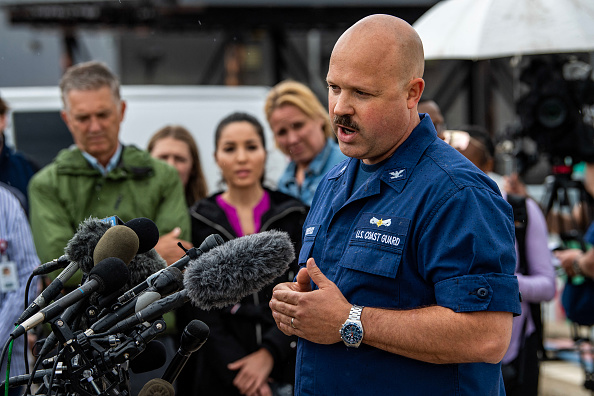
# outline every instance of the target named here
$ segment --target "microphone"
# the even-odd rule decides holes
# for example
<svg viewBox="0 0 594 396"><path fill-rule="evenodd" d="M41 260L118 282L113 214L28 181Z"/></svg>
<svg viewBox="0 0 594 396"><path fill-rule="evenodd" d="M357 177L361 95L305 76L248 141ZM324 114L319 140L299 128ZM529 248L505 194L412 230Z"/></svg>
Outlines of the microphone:
<svg viewBox="0 0 594 396"><path fill-rule="evenodd" d="M203 322L199 320L192 320L185 328L181 336L180 346L162 377L162 379L167 381L168 383L173 384L188 360L191 354L200 349L207 339L210 331L207 325Z"/></svg>
<svg viewBox="0 0 594 396"><path fill-rule="evenodd" d="M131 229L123 225L116 225L108 229L96 244L93 253L93 266L108 257L116 257L121 259L124 263L129 264L136 254L139 244L139 239L136 233ZM93 267L87 268L81 265L81 270L86 273L90 272Z"/></svg>
<svg viewBox="0 0 594 396"><path fill-rule="evenodd" d="M159 237L159 231L155 223L151 220L145 217L141 217L139 218L135 218L123 224L130 228L137 234L140 244L137 253L143 253L147 252L153 248L158 243Z"/></svg>
<svg viewBox="0 0 594 396"><path fill-rule="evenodd" d="M93 253L93 263L98 263L109 257L115 257L120 259L125 263L129 263L134 256L139 244L137 235L133 230L123 225L115 225L107 228L96 244ZM78 303L68 307L61 316L65 323L70 323L74 318L78 316L84 307L82 301ZM92 262L80 252L91 250L83 249L75 253L82 264L81 268L82 272L86 274L91 272L94 267L86 268ZM48 352L53 349L57 341L56 336L52 333L48 337L40 353ZM89 222L86 224L98 225L99 230L103 229L104 220L98 220L101 224L96 224ZM83 234L90 238L94 238L94 234ZM90 296L92 301L98 298L96 295ZM117 218L113 221L122 221ZM120 287L114 290L115 293Z"/></svg>
<svg viewBox="0 0 594 396"><path fill-rule="evenodd" d="M152 275L158 273L158 272L167 268L167 262L157 253L155 249L151 249L144 253L140 253L136 255L129 265L130 271L130 278L125 287L127 291L146 280Z"/></svg>
<svg viewBox="0 0 594 396"><path fill-rule="evenodd" d="M196 254L191 254L192 249L190 249L187 256L179 260L175 263L170 265L180 268L180 270L184 270L187 266L190 260L195 260L203 254L218 246L225 244L225 242L221 236L217 234L210 234L202 243L198 249L193 249L198 251L194 253Z"/></svg>
<svg viewBox="0 0 594 396"><path fill-rule="evenodd" d="M239 302L243 297L258 291L286 272L295 257L294 247L287 232L272 230L244 236L231 240L226 243L211 250L189 264L184 275L184 285L192 302L196 307L206 310L214 308L222 308Z"/></svg>
<svg viewBox="0 0 594 396"><path fill-rule="evenodd" d="M148 343L144 351L130 361L130 370L136 374L143 373L155 370L163 366L167 360L167 355L165 347L159 340L153 340Z"/></svg>
<svg viewBox="0 0 594 396"><path fill-rule="evenodd" d="M92 257L95 247L110 225L96 218L89 217L80 224L75 234L68 243L65 249L65 257L71 261L58 276L53 280L49 286L42 291L16 321L14 325L19 325L25 320L46 306L59 295L65 284L76 272L80 267L88 268L88 273L94 264Z"/></svg>
<svg viewBox="0 0 594 396"><path fill-rule="evenodd" d="M40 275L44 275L54 271L58 269L62 269L66 267L71 262L66 255L59 256L59 258L43 264L41 264L36 268L32 271L32 276Z"/></svg>
<svg viewBox="0 0 594 396"><path fill-rule="evenodd" d="M124 225L124 222L116 215L115 215L101 219L100 220L100 221L108 224L111 226L120 225Z"/></svg>
<svg viewBox="0 0 594 396"><path fill-rule="evenodd" d="M60 317L66 324L70 325L81 312L85 306L86 299L82 299L67 308L64 312ZM37 356L42 357L46 355L53 349L58 345L58 339L54 332L51 332L47 337L44 342Z"/></svg>
<svg viewBox="0 0 594 396"><path fill-rule="evenodd" d="M128 277L128 269L125 263L119 258L106 258L90 271L88 281L80 287L61 298L23 322L10 335L11 339L15 339L30 329L39 324L45 323L61 314L65 309L94 292L98 292L108 294L122 287Z"/></svg>
<svg viewBox="0 0 594 396"><path fill-rule="evenodd" d="M152 303L162 298L162 296L170 294L183 288L183 275L178 268L168 267L155 278L151 282L151 286L136 297L125 304L119 307L96 322L84 332L88 335L103 332L134 313L140 311Z"/></svg>
<svg viewBox="0 0 594 396"><path fill-rule="evenodd" d="M135 314L135 315L121 321L110 328L107 333L111 334L120 333L125 333L133 327L144 322L149 322L158 318L170 311L178 308L185 304L189 299L187 294L187 290L184 289L152 303Z"/></svg>
<svg viewBox="0 0 594 396"><path fill-rule="evenodd" d="M187 255L169 266L168 268L177 268L183 271L192 258L196 258L213 248L217 246L221 245L225 242L219 234L212 234L203 241L199 248L193 248L188 250ZM123 304L133 298L147 288L152 280L159 275L160 271L157 271L145 277L140 281L130 290L119 297L118 302ZM153 249L146 254L149 255L153 253L163 261L165 267L166 265L164 261ZM143 269L144 269L144 261L140 261L137 265ZM135 264L134 259L131 264ZM138 257L143 255L137 255Z"/></svg>
<svg viewBox="0 0 594 396"><path fill-rule="evenodd" d="M43 377L51 375L53 371L54 373L54 369L46 369L42 370L38 370L33 373L29 374L25 374L12 377L9 378L9 387L11 388L19 386L28 384L32 376L33 378L32 383L36 383L35 384L43 382ZM0 390L5 388L6 381L2 381L0 384Z"/></svg>
<svg viewBox="0 0 594 396"><path fill-rule="evenodd" d="M93 257L94 250L101 239L107 230L112 227L109 223L97 218L90 217L79 224L77 231L68 243L64 250L66 256L84 272L89 273L95 264ZM69 278L64 280L65 283Z"/></svg>
<svg viewBox="0 0 594 396"><path fill-rule="evenodd" d="M152 247L158 240L158 230L152 221L146 218L137 218L117 227L121 227L129 232L125 233L134 234L137 236L138 246L135 251L132 246L124 250L133 258L128 260L119 255L114 252L114 245L109 243L102 246L98 243L98 247L95 250L94 255L99 255L97 262L102 258L112 256L119 257L128 263L130 277L120 292L117 292L110 296L106 296L100 300L96 300L95 296L91 298L91 302L99 308L104 307L110 304L123 293L140 283L156 272L167 267L167 263ZM130 235L127 236L131 239L135 239ZM101 250L104 248L103 256Z"/></svg>
<svg viewBox="0 0 594 396"><path fill-rule="evenodd" d="M149 322L172 310L179 308L189 300L197 307L206 310L225 307L237 303L244 297L260 290L285 272L295 257L294 247L287 232L278 231L266 231L259 233L240 237L216 247L201 255L195 260L190 260L184 275L184 289L155 302L109 329L109 333L124 333L134 326L144 322Z"/></svg>
<svg viewBox="0 0 594 396"><path fill-rule="evenodd" d="M138 394L138 396L175 396L175 391L172 385L166 381L158 378L154 378L147 382L143 387Z"/></svg>
<svg viewBox="0 0 594 396"><path fill-rule="evenodd" d="M93 268L94 264L107 257L119 257L115 254L114 247L109 244L116 242L117 238L110 239L109 243L106 241L100 245L100 252L104 253L103 257L99 257L99 260L95 260L94 255L98 245L101 239L107 231L113 228L120 229L124 227L133 231L138 240L138 247L133 251L124 250L122 254L134 256L141 248L141 246L145 248L156 242L154 240L154 232L158 234L158 230L152 221L146 218L133 219L124 224L116 215L110 218L104 219L99 219L91 217L82 222L75 235L69 242L65 249L66 256L72 261L78 262L80 268L83 272L88 273ZM132 233L126 233L126 243L133 243ZM123 237L125 231L118 231L118 236ZM131 260L124 259L124 257L120 257L125 263L131 263ZM118 245L125 243L117 241ZM155 227L150 227L151 222Z"/></svg>
<svg viewBox="0 0 594 396"><path fill-rule="evenodd" d="M123 225L115 225L107 229L96 244L95 248L92 252L92 261L85 258L80 261L80 269L85 276L92 270L95 264L100 262L104 259L111 257L115 257L121 259L125 264L129 264L135 255L139 245L139 241L136 233L131 229ZM96 303L99 297L95 294L90 297L91 304ZM124 291L114 290L115 297ZM131 268L128 273L131 274Z"/></svg>

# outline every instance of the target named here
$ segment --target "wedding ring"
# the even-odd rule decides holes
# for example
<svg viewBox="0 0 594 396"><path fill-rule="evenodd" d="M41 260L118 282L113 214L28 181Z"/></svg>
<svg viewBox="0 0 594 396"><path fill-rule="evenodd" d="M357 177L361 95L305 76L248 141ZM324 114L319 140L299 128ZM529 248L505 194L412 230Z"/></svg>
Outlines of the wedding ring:
<svg viewBox="0 0 594 396"><path fill-rule="evenodd" d="M297 328L294 326L294 318L291 318L291 322L290 323L292 328L295 329Z"/></svg>

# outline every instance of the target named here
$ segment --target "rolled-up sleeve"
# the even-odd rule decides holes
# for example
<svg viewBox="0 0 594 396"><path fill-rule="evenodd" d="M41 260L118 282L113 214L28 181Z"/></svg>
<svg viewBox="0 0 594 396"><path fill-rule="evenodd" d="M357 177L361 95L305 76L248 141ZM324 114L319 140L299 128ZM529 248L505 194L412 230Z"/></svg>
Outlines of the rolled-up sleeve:
<svg viewBox="0 0 594 396"><path fill-rule="evenodd" d="M521 313L518 283L515 276L502 274L487 274L483 275L469 275L448 279L440 282L435 285L435 292L437 304L441 306L449 308L456 312L489 311L500 311L511 312L517 315Z"/></svg>
<svg viewBox="0 0 594 396"><path fill-rule="evenodd" d="M486 311L500 311L511 312L517 315L521 313L521 298L517 278L514 274L516 263L514 226L511 207L501 196L486 188L469 187L457 190L446 196L426 223L419 246L420 270L426 280L434 284L435 300L437 304L459 312Z"/></svg>

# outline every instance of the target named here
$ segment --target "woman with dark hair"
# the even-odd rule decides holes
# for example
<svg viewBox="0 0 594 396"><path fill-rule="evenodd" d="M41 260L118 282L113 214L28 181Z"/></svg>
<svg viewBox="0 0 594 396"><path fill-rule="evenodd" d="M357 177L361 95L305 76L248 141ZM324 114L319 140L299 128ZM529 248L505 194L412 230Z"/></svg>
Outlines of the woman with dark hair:
<svg viewBox="0 0 594 396"><path fill-rule="evenodd" d="M289 271L259 292L245 298L239 303L220 310L202 311L195 310L193 317L204 321L210 328L210 336L203 348L197 354L198 366L190 373L196 377L196 386L192 388L193 394L218 395L252 395L291 394L294 381L294 368L296 339L284 335L276 326L268 305L273 288L277 283L293 279L298 269L296 259L290 267ZM263 127L255 117L245 113L232 113L220 122L215 133L215 160L221 171L225 189L197 202L190 210L192 221L192 243L198 247L207 236L216 233L228 240L250 234L273 229L288 232L298 253L301 245L301 230L308 208L296 198L263 186L265 165L267 157Z"/></svg>
<svg viewBox="0 0 594 396"><path fill-rule="evenodd" d="M177 169L184 187L186 200L188 207L200 199L205 198L208 194L206 181L202 170L199 153L196 143L190 132L182 126L176 125L167 125L156 132L149 141L147 149L153 157L163 160Z"/></svg>

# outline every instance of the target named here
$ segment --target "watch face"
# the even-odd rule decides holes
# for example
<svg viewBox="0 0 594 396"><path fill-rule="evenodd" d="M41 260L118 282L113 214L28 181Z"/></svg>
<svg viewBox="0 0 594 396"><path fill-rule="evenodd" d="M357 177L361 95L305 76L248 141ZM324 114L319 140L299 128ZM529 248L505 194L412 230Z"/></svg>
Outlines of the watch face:
<svg viewBox="0 0 594 396"><path fill-rule="evenodd" d="M356 344L361 341L363 336L362 329L358 325L353 323L348 323L343 328L342 337L345 342L349 344Z"/></svg>

